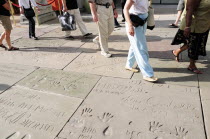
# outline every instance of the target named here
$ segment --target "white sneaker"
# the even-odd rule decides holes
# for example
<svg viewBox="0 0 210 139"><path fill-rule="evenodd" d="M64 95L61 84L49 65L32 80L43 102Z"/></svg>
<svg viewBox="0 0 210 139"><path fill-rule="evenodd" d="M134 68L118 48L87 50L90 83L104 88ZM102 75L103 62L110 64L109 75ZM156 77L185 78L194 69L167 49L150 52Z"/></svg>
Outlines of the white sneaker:
<svg viewBox="0 0 210 139"><path fill-rule="evenodd" d="M105 52L101 51L101 55L105 56L107 58L111 57L113 55L108 52Z"/></svg>
<svg viewBox="0 0 210 139"><path fill-rule="evenodd" d="M140 71L137 69L133 68L125 67L125 69L131 71L135 73L138 73Z"/></svg>
<svg viewBox="0 0 210 139"><path fill-rule="evenodd" d="M143 79L149 82L157 82L158 80L158 78L152 77L143 77Z"/></svg>
<svg viewBox="0 0 210 139"><path fill-rule="evenodd" d="M99 37L95 37L93 40L93 44L94 43L98 45L98 49L100 49L100 44L98 38Z"/></svg>

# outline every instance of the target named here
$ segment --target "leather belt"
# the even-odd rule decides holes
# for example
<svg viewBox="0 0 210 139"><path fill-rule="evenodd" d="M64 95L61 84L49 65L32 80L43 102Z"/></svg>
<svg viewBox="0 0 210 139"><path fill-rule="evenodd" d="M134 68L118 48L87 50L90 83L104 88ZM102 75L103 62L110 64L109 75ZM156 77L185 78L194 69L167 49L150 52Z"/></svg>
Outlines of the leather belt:
<svg viewBox="0 0 210 139"><path fill-rule="evenodd" d="M102 4L96 3L96 5L106 6L104 7L108 8L112 5L110 3Z"/></svg>

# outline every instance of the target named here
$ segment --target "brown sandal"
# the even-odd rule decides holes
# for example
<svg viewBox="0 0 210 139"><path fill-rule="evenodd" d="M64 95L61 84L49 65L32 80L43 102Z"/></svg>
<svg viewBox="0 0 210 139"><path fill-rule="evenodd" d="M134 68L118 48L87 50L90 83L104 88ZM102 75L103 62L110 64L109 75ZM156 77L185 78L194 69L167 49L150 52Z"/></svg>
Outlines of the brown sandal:
<svg viewBox="0 0 210 139"><path fill-rule="evenodd" d="M5 49L6 51L7 49L7 47L5 45L1 44L0 47Z"/></svg>
<svg viewBox="0 0 210 139"><path fill-rule="evenodd" d="M187 69L192 72L198 74L203 74L201 71L196 68L192 68L188 67Z"/></svg>
<svg viewBox="0 0 210 139"><path fill-rule="evenodd" d="M180 62L179 55L178 53L177 57L174 53L174 50L172 50L172 54L174 55L176 61L179 62Z"/></svg>
<svg viewBox="0 0 210 139"><path fill-rule="evenodd" d="M18 50L20 49L16 47L12 47L7 50L9 51L13 51Z"/></svg>

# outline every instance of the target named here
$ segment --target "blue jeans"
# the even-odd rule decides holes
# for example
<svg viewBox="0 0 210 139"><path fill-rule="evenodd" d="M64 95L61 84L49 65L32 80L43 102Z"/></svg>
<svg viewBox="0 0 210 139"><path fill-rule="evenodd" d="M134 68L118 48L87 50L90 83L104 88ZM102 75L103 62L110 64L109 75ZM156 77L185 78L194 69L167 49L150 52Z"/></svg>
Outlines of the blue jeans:
<svg viewBox="0 0 210 139"><path fill-rule="evenodd" d="M147 28L147 24L146 22L143 26L135 27L134 28L134 36L131 36L128 31L128 26L126 23L126 30L128 38L129 38L130 44L131 45L129 51L127 59L126 67L130 68L134 65L135 61L137 62L138 66L140 69L142 73L143 77L150 77L154 76L154 73L152 68L150 64L149 63L149 56L147 46L146 38L145 33ZM148 17L148 13L144 13L146 14L142 14L138 15L140 18L145 19Z"/></svg>

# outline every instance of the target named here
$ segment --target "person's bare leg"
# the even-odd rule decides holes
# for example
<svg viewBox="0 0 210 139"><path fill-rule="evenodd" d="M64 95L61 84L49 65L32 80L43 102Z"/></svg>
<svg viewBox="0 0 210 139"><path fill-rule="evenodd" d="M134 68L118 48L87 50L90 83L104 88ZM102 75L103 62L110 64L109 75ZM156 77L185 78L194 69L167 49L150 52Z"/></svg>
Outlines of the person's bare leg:
<svg viewBox="0 0 210 139"><path fill-rule="evenodd" d="M5 39L5 32L3 32L0 37L0 45L3 44L3 40Z"/></svg>
<svg viewBox="0 0 210 139"><path fill-rule="evenodd" d="M180 62L179 61L179 54L184 51L188 49L188 45L184 44L186 45L184 45L178 49L172 51L173 55L176 57L176 61Z"/></svg>
<svg viewBox="0 0 210 139"><path fill-rule="evenodd" d="M189 70L197 74L201 74L203 73L199 70L197 68L195 64L195 60L191 59L190 60L190 64L188 68L188 70Z"/></svg>
<svg viewBox="0 0 210 139"><path fill-rule="evenodd" d="M11 44L10 33L11 35L11 30L6 30L5 32L5 36L7 44L10 50L11 47L12 48Z"/></svg>
<svg viewBox="0 0 210 139"><path fill-rule="evenodd" d="M174 23L176 25L178 25L178 23L181 17L182 13L182 11L178 11L176 19Z"/></svg>

